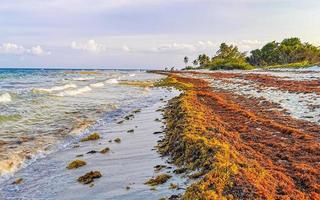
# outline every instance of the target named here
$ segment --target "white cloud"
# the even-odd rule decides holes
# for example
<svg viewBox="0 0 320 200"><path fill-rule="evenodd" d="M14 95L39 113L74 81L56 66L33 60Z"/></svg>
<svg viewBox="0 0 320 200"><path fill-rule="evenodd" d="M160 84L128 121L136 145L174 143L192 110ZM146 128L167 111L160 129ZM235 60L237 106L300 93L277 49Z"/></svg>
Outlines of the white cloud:
<svg viewBox="0 0 320 200"><path fill-rule="evenodd" d="M83 43L79 42L77 42L73 41L71 44L71 48L73 49L86 51L94 53L98 53L105 52L107 48L106 47L104 44L97 43L95 40L91 39Z"/></svg>
<svg viewBox="0 0 320 200"><path fill-rule="evenodd" d="M263 45L266 44L266 41L252 40L242 40L238 42L234 42L231 44L237 45L240 50L245 51L250 51L254 49L259 48Z"/></svg>
<svg viewBox="0 0 320 200"><path fill-rule="evenodd" d="M3 43L0 47L0 53L9 54L28 54L40 56L41 55L50 55L51 53L52 52L48 52L44 51L40 45L34 46L29 49L24 47L24 46L13 43Z"/></svg>
<svg viewBox="0 0 320 200"><path fill-rule="evenodd" d="M122 48L122 50L126 52L130 52L132 50L126 45L125 44Z"/></svg>
<svg viewBox="0 0 320 200"><path fill-rule="evenodd" d="M206 50L214 46L213 42L209 41L199 41L195 43L179 43L163 44L156 47L152 49L153 51L158 52L194 52Z"/></svg>

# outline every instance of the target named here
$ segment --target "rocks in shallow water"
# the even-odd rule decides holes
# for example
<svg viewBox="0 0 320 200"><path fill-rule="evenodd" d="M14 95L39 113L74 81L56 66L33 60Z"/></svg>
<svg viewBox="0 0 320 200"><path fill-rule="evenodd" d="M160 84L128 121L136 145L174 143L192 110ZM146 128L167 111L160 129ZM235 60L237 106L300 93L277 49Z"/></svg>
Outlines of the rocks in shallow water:
<svg viewBox="0 0 320 200"><path fill-rule="evenodd" d="M154 178L149 179L147 182L144 183L151 186L154 186L166 183L172 176L168 174L163 174L159 175Z"/></svg>
<svg viewBox="0 0 320 200"><path fill-rule="evenodd" d="M13 183L12 181L12 184L17 185L17 184L21 184L23 180L22 178L20 178L16 179Z"/></svg>
<svg viewBox="0 0 320 200"><path fill-rule="evenodd" d="M120 138L116 138L114 141L117 143L121 143L121 139Z"/></svg>
<svg viewBox="0 0 320 200"><path fill-rule="evenodd" d="M155 120L156 122L160 122L162 121L158 118L156 118Z"/></svg>
<svg viewBox="0 0 320 200"><path fill-rule="evenodd" d="M110 150L110 148L108 147L105 148L100 151L100 153L105 154L109 152Z"/></svg>
<svg viewBox="0 0 320 200"><path fill-rule="evenodd" d="M100 138L100 137L99 133L94 133L92 134L91 134L84 138L79 141L83 142L96 140L99 140Z"/></svg>
<svg viewBox="0 0 320 200"><path fill-rule="evenodd" d="M98 152L96 150L92 150L86 153L89 154L94 154Z"/></svg>
<svg viewBox="0 0 320 200"><path fill-rule="evenodd" d="M82 176L77 179L78 181L79 182L83 184L89 184L93 182L95 178L96 179L102 177L102 174L98 171L93 171L89 172Z"/></svg>
<svg viewBox="0 0 320 200"><path fill-rule="evenodd" d="M85 155L82 154L78 154L80 155L76 155L76 157L83 157Z"/></svg>
<svg viewBox="0 0 320 200"><path fill-rule="evenodd" d="M72 161L72 162L68 164L67 169L75 169L83 166L86 165L86 162L82 160L76 160Z"/></svg>
<svg viewBox="0 0 320 200"><path fill-rule="evenodd" d="M164 132L158 131L153 133L153 134L157 135L158 134L162 134Z"/></svg>

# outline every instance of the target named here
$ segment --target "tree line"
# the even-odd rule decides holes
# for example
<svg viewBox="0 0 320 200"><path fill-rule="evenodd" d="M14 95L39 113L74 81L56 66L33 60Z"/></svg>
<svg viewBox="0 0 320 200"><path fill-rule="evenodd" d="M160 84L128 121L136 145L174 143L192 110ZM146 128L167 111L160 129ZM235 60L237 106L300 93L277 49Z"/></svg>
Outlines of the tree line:
<svg viewBox="0 0 320 200"><path fill-rule="evenodd" d="M210 57L205 54L198 55L198 57L192 62L193 66L186 67L186 69L192 69L196 68L201 69L205 68L214 70L219 69L250 69L262 67L270 67L274 66L281 67L291 67L289 66L299 67L315 65L320 63L320 47L315 46L309 43L303 43L299 38L293 37L295 38L288 38L279 43L280 42L273 41L266 44L260 49L252 50L249 54L249 56L247 52L240 52L237 46L224 43L220 45L219 49L214 56ZM187 66L189 62L189 58L184 56L184 62Z"/></svg>

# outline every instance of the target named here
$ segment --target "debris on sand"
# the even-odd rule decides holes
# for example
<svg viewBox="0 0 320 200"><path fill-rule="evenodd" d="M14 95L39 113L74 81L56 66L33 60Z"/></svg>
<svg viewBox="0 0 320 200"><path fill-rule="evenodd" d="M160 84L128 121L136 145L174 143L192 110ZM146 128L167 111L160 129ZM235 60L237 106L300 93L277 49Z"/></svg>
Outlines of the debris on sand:
<svg viewBox="0 0 320 200"><path fill-rule="evenodd" d="M67 169L75 169L83 166L86 165L86 162L82 160L77 160L79 159L75 160L68 164Z"/></svg>
<svg viewBox="0 0 320 200"><path fill-rule="evenodd" d="M88 141L99 140L101 138L99 134L100 133L94 132L96 133L93 133L84 138L83 138L79 141L84 142Z"/></svg>
<svg viewBox="0 0 320 200"><path fill-rule="evenodd" d="M141 112L141 109L136 109L138 110L134 110L133 113L137 113Z"/></svg>
<svg viewBox="0 0 320 200"><path fill-rule="evenodd" d="M154 178L149 179L147 182L144 183L151 186L154 186L166 183L172 176L168 174L163 174L159 175Z"/></svg>
<svg viewBox="0 0 320 200"><path fill-rule="evenodd" d="M189 169L185 168L178 168L180 169L175 169L173 172L176 174L180 174L184 173Z"/></svg>
<svg viewBox="0 0 320 200"><path fill-rule="evenodd" d="M171 183L169 187L169 189L173 189L171 190L175 189L178 189L178 184Z"/></svg>
<svg viewBox="0 0 320 200"><path fill-rule="evenodd" d="M134 129L131 129L126 132L128 133L134 133Z"/></svg>
<svg viewBox="0 0 320 200"><path fill-rule="evenodd" d="M93 171L89 172L82 176L78 178L78 182L79 182L83 184L89 184L93 182L95 178L96 179L102 177L102 174L98 171Z"/></svg>
<svg viewBox="0 0 320 200"><path fill-rule="evenodd" d="M155 167L154 165L155 172L158 172L167 167L166 165L156 165Z"/></svg>
<svg viewBox="0 0 320 200"><path fill-rule="evenodd" d="M98 152L96 150L92 150L86 153L89 154L94 154Z"/></svg>
<svg viewBox="0 0 320 200"><path fill-rule="evenodd" d="M122 121L118 121L117 124L121 124L124 123L124 120L120 120Z"/></svg>
<svg viewBox="0 0 320 200"><path fill-rule="evenodd" d="M120 138L116 138L114 141L114 142L119 143L121 143L121 139Z"/></svg>
<svg viewBox="0 0 320 200"><path fill-rule="evenodd" d="M105 154L109 152L110 150L110 148L108 147L105 148L100 151L100 153Z"/></svg>
<svg viewBox="0 0 320 200"><path fill-rule="evenodd" d="M12 181L12 184L17 185L17 184L21 184L23 180L22 178L20 178L16 179L13 183Z"/></svg>

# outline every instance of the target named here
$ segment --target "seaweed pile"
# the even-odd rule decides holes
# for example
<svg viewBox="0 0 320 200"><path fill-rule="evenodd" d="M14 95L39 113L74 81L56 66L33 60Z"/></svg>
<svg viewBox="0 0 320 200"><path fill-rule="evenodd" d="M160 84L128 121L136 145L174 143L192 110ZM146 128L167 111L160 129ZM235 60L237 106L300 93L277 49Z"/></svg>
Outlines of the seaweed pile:
<svg viewBox="0 0 320 200"><path fill-rule="evenodd" d="M188 187L181 199L320 199L320 163L319 126L309 122L292 118L272 109L274 105L270 103L261 103L259 99L249 98L231 93L213 90L204 79L181 77L183 76L176 73L168 73L168 78L162 81L161 86L175 86L184 91L180 96L170 100L164 113L167 124L164 138L159 144L159 152L170 157L177 166L184 167L195 172L189 176L199 178L197 182Z"/></svg>

